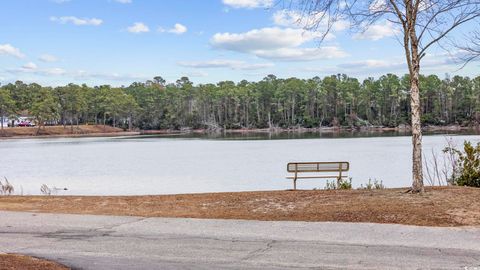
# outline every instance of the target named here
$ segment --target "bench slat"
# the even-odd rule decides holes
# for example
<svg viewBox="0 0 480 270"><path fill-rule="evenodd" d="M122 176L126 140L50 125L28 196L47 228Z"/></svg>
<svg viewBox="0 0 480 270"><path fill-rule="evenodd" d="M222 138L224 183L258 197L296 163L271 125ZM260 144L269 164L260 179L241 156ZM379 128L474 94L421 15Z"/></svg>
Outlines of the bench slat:
<svg viewBox="0 0 480 270"><path fill-rule="evenodd" d="M296 177L296 178L292 176L286 177L288 179L306 179L323 178L331 178L335 179L339 177L340 176L336 175L334 176L300 176ZM341 176L341 178L346 178L349 176Z"/></svg>
<svg viewBox="0 0 480 270"><path fill-rule="evenodd" d="M287 171L290 172L341 172L348 171L349 169L349 163L347 162L292 162L287 164Z"/></svg>
<svg viewBox="0 0 480 270"><path fill-rule="evenodd" d="M288 176L287 179L293 179L293 189L296 190L296 183L297 179L318 178L334 178L338 180L348 177L342 173L349 170L349 162L291 162L287 164L287 172L295 174L292 176ZM333 176L325 174L322 175L321 173L339 173ZM306 173L306 176L299 176L300 173ZM312 173L320 173L320 175L312 175Z"/></svg>

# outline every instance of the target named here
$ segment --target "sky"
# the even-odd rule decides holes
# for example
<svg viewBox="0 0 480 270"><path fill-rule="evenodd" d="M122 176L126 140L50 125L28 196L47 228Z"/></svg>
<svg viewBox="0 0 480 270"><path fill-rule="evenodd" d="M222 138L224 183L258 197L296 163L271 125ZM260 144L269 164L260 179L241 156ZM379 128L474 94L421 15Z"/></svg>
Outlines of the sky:
<svg viewBox="0 0 480 270"><path fill-rule="evenodd" d="M403 74L407 73L402 48L396 38L400 31L387 21L379 22L362 33L351 31L349 23L343 22L336 23L330 32L321 43L319 33L305 30L298 23L298 13L286 10L271 0L164 0L160 1L146 0L1 0L0 7L2 14L0 18L0 83L4 84L18 80L54 86L75 83L93 85L111 84L115 86L128 85L135 81L144 81L160 75L170 83L185 75L195 83L214 83L225 80L239 81L244 79L257 82L270 73L282 78L295 77L304 78L321 77L341 73L360 78L375 77L388 73ZM423 74L479 76L480 67L479 62L472 62L461 70L450 54L438 48L432 48L424 60L422 70ZM463 28L457 36L466 35L474 26Z"/></svg>

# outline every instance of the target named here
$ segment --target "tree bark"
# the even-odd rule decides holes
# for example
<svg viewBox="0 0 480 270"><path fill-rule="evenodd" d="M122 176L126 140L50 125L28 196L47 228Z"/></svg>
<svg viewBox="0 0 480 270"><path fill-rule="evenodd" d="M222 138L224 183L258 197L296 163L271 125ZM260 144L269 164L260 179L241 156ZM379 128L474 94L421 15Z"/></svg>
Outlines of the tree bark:
<svg viewBox="0 0 480 270"><path fill-rule="evenodd" d="M132 115L130 114L128 118L128 130L131 131L132 129Z"/></svg>
<svg viewBox="0 0 480 270"><path fill-rule="evenodd" d="M412 143L413 147L412 156L412 176L413 174L412 192L417 193L423 193L424 191L422 160L422 141L421 118L421 111L419 82L420 72L420 57L418 53L418 42L415 30L415 23L411 21L411 25L409 28L411 51L411 65L409 65L410 70L411 98L411 108L412 112L411 116L412 132Z"/></svg>
<svg viewBox="0 0 480 270"><path fill-rule="evenodd" d="M413 148L412 157L413 163L412 169L413 179L412 188L412 192L424 192L423 176L422 165L422 141L421 118L421 113L419 87L419 68L417 64L417 67L414 67L414 72L413 76L411 80L411 102L412 112L411 116L412 132L412 140Z"/></svg>

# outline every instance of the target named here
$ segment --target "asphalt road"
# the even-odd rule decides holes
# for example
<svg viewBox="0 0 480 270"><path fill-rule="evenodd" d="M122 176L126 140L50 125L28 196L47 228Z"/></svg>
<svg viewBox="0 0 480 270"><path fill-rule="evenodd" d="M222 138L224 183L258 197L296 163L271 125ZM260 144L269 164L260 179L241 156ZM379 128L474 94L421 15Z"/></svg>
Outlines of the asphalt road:
<svg viewBox="0 0 480 270"><path fill-rule="evenodd" d="M54 260L76 269L288 269L472 269L480 270L480 228L441 228L359 223L273 222L230 220L216 220L98 216L4 212L0 211L0 252L25 254Z"/></svg>

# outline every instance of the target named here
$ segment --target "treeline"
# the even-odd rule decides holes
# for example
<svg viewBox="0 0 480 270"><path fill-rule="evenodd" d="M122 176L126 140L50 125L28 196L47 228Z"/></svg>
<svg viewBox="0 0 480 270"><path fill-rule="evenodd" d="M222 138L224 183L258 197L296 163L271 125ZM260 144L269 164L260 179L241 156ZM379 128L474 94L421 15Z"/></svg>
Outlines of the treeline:
<svg viewBox="0 0 480 270"><path fill-rule="evenodd" d="M4 117L21 114L28 114L34 117L39 124L52 122L67 125L91 123L142 129L218 128L235 129L239 128L296 127L343 126L357 127L364 126L379 126L396 127L402 124L408 125L410 119L409 80L408 75L401 77L391 74L387 74L377 79L369 78L362 81L346 75L336 75L323 78L301 79L295 78L281 79L271 75L258 82L242 81L238 83L223 81L216 84L206 84L194 85L186 76L168 85L160 76L145 82L136 82L127 87L116 88L106 85L91 87L73 84L59 87L43 87L35 83L28 84L18 81L13 84L3 85L0 89L0 114ZM438 125L458 124L463 125L473 125L480 122L480 76L473 78L458 76L441 79L435 75L420 77L423 124Z"/></svg>

